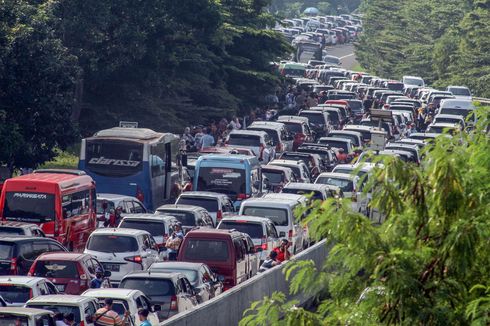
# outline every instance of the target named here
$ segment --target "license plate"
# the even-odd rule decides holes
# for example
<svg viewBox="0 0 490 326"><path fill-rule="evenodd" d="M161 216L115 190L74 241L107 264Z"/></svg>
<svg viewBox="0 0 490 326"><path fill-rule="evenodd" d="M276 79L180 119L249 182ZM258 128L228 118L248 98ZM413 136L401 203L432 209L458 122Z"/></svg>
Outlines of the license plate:
<svg viewBox="0 0 490 326"><path fill-rule="evenodd" d="M109 271L118 272L120 271L120 265L118 264L103 264L105 270Z"/></svg>
<svg viewBox="0 0 490 326"><path fill-rule="evenodd" d="M65 288L65 285L59 284L57 284L55 285L58 291L60 292L64 292Z"/></svg>

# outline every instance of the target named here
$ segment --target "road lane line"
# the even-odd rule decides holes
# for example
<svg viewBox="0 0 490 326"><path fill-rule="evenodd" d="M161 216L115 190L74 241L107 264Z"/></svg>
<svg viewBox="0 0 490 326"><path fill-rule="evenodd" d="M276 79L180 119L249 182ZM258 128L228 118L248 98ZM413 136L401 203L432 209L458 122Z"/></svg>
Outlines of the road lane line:
<svg viewBox="0 0 490 326"><path fill-rule="evenodd" d="M344 59L348 57L356 55L354 54L356 53L351 53L351 54L340 57L339 59Z"/></svg>

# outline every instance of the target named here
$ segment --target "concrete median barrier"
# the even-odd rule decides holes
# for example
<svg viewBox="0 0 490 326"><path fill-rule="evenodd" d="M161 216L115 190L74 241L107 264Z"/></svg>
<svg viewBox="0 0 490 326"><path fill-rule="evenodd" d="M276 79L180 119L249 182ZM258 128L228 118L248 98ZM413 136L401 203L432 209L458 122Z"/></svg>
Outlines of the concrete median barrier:
<svg viewBox="0 0 490 326"><path fill-rule="evenodd" d="M241 319L245 310L249 308L252 302L263 299L266 296L270 296L273 292L278 291L289 294L289 286L285 279L283 271L285 266L283 264L258 275L235 287L229 290L217 297L200 305L193 309L175 316L161 323L161 325L177 325L181 326L208 325L224 325L228 326L237 325ZM298 260L313 260L318 267L323 263L328 254L329 250L323 240L295 256L293 259ZM297 299L302 305L312 298L301 294L296 296L288 296L289 299Z"/></svg>

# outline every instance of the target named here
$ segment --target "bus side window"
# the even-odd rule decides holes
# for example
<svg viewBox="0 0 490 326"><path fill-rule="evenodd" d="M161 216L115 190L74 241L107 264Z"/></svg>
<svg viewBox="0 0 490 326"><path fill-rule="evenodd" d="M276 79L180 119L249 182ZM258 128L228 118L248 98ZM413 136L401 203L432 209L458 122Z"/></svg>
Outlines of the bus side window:
<svg viewBox="0 0 490 326"><path fill-rule="evenodd" d="M165 144L163 143L157 143L159 144L155 144L151 145L150 165L152 176L153 177L155 177L160 176L165 174Z"/></svg>
<svg viewBox="0 0 490 326"><path fill-rule="evenodd" d="M79 215L88 213L90 201L89 190L83 191L71 194L65 195L64 194L62 203L63 211L63 218L69 218L76 215Z"/></svg>

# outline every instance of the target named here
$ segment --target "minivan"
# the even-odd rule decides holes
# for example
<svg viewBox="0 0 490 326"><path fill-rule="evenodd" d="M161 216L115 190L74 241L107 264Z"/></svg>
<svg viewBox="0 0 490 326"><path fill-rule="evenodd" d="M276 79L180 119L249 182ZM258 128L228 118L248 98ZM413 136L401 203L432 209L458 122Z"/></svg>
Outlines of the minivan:
<svg viewBox="0 0 490 326"><path fill-rule="evenodd" d="M43 253L48 252L64 252L69 251L54 239L28 236L5 236L0 239L0 275L26 275L36 258Z"/></svg>
<svg viewBox="0 0 490 326"><path fill-rule="evenodd" d="M215 273L223 278L224 291L243 282L254 275L251 256L255 256L256 252L250 252L255 248L247 249L247 239L244 233L233 230L197 229L187 233L181 245L177 259L179 261L206 263L211 269Z"/></svg>
<svg viewBox="0 0 490 326"><path fill-rule="evenodd" d="M252 198L245 201L241 204L239 215L266 217L270 219L274 224L276 228L280 238L286 238L290 241L292 250L292 255L302 250L306 246L308 241L305 238L305 230L300 224L295 213L296 208L303 204L299 199L293 199L293 197L304 198L303 196L288 194L290 198L286 198L285 194L281 197L273 197L271 193L262 198ZM273 194L277 196L281 194Z"/></svg>

